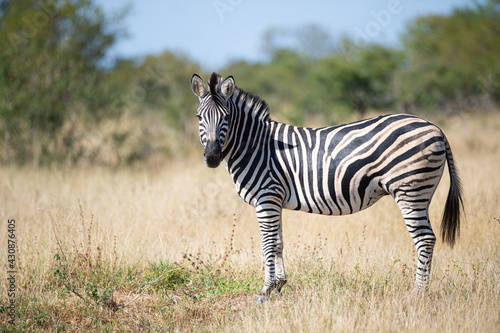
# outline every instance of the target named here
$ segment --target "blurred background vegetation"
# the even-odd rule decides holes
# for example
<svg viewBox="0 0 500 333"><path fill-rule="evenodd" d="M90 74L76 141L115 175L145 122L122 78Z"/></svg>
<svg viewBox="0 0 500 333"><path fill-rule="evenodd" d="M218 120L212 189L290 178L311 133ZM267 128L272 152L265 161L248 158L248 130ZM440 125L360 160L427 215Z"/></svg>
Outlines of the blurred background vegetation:
<svg viewBox="0 0 500 333"><path fill-rule="evenodd" d="M198 101L190 90L190 78L194 72L208 78L211 70L203 68L183 55L171 52L134 59L109 60L108 53L117 40L124 37L126 29L121 22L127 13L126 9L110 18L92 0L0 0L0 163L39 166L61 165L103 165L115 167L144 163L158 165L190 153L197 144L197 122L193 120ZM402 112L442 117L465 112L485 111L497 112L500 96L500 0L489 1L455 9L450 15L422 16L409 23L397 48L361 42L347 36L340 41L334 42L330 34L319 26L310 25L295 29L270 29L262 38L263 48L269 55L269 61L260 63L235 62L217 71L224 76L234 75L237 85L262 97L269 103L273 119L299 125L333 124L366 116L367 112Z"/></svg>

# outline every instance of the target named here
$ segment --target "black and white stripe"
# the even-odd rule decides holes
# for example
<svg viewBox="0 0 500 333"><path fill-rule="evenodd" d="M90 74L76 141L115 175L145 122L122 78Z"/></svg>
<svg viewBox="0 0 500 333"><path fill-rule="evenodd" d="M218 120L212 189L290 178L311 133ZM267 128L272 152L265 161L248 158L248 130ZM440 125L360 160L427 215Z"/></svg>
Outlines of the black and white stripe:
<svg viewBox="0 0 500 333"><path fill-rule="evenodd" d="M408 115L385 115L344 125L319 128L297 127L272 121L269 117L269 108L263 100L235 86L232 76L224 80L214 72L209 81L209 90L197 74L192 77L192 90L200 98L200 106L198 110L200 139L205 149L205 159L208 166L216 168L221 160L230 173L240 197L255 208L261 232L262 248L265 261L265 280L259 301L274 291L279 293L286 280L282 254L283 247L281 214L282 208L331 215L353 214L369 207L386 195L391 195L399 207L418 253L418 261L415 288L422 291L428 288L433 249L436 239L429 220L428 208L447 161L451 180L450 189L445 207L441 229L443 239L453 246L460 228L461 187L449 144L444 134L438 127L423 119Z"/></svg>

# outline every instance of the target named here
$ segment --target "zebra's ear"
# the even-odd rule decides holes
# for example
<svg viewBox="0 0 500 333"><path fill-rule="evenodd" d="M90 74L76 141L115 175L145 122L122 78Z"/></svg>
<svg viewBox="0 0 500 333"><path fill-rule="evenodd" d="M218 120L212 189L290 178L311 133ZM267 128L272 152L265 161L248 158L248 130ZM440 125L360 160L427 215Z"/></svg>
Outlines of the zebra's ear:
<svg viewBox="0 0 500 333"><path fill-rule="evenodd" d="M206 94L207 90L204 84L202 79L196 74L193 74L191 81L191 88L194 94L200 98L201 98Z"/></svg>
<svg viewBox="0 0 500 333"><path fill-rule="evenodd" d="M229 76L222 82L221 87L221 93L223 97L227 100L232 94L234 90L235 84L234 78L231 76Z"/></svg>

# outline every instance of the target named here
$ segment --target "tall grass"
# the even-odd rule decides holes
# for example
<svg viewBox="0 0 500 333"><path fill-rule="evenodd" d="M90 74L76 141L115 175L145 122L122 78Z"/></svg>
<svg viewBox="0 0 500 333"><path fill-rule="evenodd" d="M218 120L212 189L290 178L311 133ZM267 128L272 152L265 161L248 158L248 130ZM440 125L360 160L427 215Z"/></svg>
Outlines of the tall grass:
<svg viewBox="0 0 500 333"><path fill-rule="evenodd" d="M284 211L285 264L289 278L282 297L257 306L255 298L264 277L258 226L253 209L238 199L226 170L205 168L201 156L176 161L160 169L156 166L139 170L91 168L17 169L13 167L0 167L0 238L1 258L7 258L7 219L16 219L17 258L16 326L7 325L7 311L0 306L0 327L4 331L19 330L73 331L87 329L99 331L227 331L250 332L272 330L287 332L306 331L463 331L498 332L500 325L500 168L500 118L497 113L449 119L443 127L451 144L464 185L466 216L457 245L452 249L438 241L434 256L429 293L423 296L411 294L415 272L416 253L397 206L388 196L368 210L351 216L329 217ZM449 183L445 173L430 209L431 221L437 233ZM7 284L2 281L0 288L0 305L8 305Z"/></svg>

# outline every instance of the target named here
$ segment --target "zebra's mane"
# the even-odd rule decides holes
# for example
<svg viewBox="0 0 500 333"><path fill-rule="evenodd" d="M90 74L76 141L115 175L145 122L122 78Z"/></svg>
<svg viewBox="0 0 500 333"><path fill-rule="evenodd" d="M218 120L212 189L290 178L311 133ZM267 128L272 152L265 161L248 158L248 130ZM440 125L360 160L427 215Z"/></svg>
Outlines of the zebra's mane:
<svg viewBox="0 0 500 333"><path fill-rule="evenodd" d="M258 96L246 91L236 86L231 98L234 102L239 110L245 113L253 115L256 118L263 121L267 121L270 120L270 112L268 104L262 99Z"/></svg>
<svg viewBox="0 0 500 333"><path fill-rule="evenodd" d="M214 72L213 72L209 80L209 87L211 95L213 95L217 94L219 82L222 82L222 77L218 74Z"/></svg>
<svg viewBox="0 0 500 333"><path fill-rule="evenodd" d="M258 96L244 90L236 86L231 97L230 97L236 105L239 110L247 114L251 115L255 118L264 121L270 120L269 113L269 108L267 103L262 99ZM221 75L214 72L211 76L208 82L210 93L213 96L221 93L221 86L223 79Z"/></svg>

